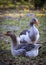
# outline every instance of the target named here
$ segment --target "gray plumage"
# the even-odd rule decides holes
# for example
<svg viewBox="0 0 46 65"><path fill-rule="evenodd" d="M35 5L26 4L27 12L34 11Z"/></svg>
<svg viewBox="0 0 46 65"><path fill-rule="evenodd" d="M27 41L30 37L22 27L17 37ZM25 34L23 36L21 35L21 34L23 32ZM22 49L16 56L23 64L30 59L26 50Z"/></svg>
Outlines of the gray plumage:
<svg viewBox="0 0 46 65"><path fill-rule="evenodd" d="M35 45L33 44L18 44L20 45L16 46L16 50L21 49L26 49L24 50L29 51L33 49L34 47L35 49Z"/></svg>

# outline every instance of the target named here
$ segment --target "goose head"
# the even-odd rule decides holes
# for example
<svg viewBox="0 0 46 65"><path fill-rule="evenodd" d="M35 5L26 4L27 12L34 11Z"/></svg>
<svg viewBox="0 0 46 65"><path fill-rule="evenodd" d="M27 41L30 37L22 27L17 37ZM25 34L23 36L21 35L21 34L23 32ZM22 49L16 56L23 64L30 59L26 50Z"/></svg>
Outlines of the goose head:
<svg viewBox="0 0 46 65"><path fill-rule="evenodd" d="M30 21L30 26L33 26L34 24L36 25L40 24L38 22L38 19L36 18L32 18Z"/></svg>
<svg viewBox="0 0 46 65"><path fill-rule="evenodd" d="M9 36L13 35L12 31L9 31L2 33L7 36Z"/></svg>
<svg viewBox="0 0 46 65"><path fill-rule="evenodd" d="M13 31L9 31L2 33L7 36L10 36L11 39L13 44L16 46L17 44L17 38L15 34L13 33L11 32Z"/></svg>
<svg viewBox="0 0 46 65"><path fill-rule="evenodd" d="M7 32L2 33L7 36L11 36L9 37L13 40L14 39L15 40L16 39L16 35L11 31L7 31Z"/></svg>

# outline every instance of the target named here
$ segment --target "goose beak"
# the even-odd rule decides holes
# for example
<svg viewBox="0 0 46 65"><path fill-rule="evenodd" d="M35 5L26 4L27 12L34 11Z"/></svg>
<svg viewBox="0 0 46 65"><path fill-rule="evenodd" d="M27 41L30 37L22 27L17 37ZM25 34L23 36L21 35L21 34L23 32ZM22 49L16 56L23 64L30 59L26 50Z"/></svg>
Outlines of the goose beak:
<svg viewBox="0 0 46 65"><path fill-rule="evenodd" d="M39 25L39 22L35 21L37 22L34 22L35 25Z"/></svg>
<svg viewBox="0 0 46 65"><path fill-rule="evenodd" d="M3 35L7 35L7 33L5 32L3 32Z"/></svg>

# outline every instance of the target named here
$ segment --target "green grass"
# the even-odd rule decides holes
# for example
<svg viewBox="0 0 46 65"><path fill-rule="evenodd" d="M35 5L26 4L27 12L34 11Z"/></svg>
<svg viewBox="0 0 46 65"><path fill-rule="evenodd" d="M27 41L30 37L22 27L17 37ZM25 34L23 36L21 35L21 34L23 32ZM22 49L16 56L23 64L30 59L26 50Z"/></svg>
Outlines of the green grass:
<svg viewBox="0 0 46 65"><path fill-rule="evenodd" d="M46 52L46 46L45 46L46 45L46 15L45 16L36 16L38 19L39 20L39 26L37 26L38 29L40 33L40 39L39 39L39 43L42 43L43 45L42 48L40 49L39 56L37 57L37 59L35 59L35 62L37 64L40 61L38 59L41 59L44 60L44 62L42 62L42 65L44 63L44 65L46 65L45 63L45 59L46 59L46 53L45 52ZM13 19L13 20L5 20L2 22L0 24L8 24L8 25L14 25L20 27L20 29L15 32L16 34L18 36L21 31L25 29L28 29L30 26L27 25L27 23L29 23L30 20L31 19L31 17L24 17L19 20L15 20ZM10 59L12 59L13 64L16 63L18 65L19 64L19 65L22 65L22 64L24 65L23 63L25 63L25 65L27 65L30 64L30 62L31 60L29 58L24 58L24 57L15 57L15 58L13 58L9 51L9 53L3 54L3 57L6 57L8 63L9 62L10 63L10 61L9 61ZM2 39L2 41L0 41L0 49L3 49L3 50L10 50L10 44L5 44ZM33 12L34 14L41 13L36 11L36 12ZM2 61L4 61L4 59L2 59L2 55L0 56L1 58L0 60L2 59ZM2 28L0 28L0 32L2 32ZM8 39L10 41L9 37L6 37L6 39ZM20 21L21 21L21 26L20 26ZM46 14L45 12L44 14ZM6 31L4 30L4 31ZM5 55L7 55L5 56ZM9 58L9 60L8 59ZM24 13L24 12L23 13ZM10 43L10 42L9 42ZM34 61L33 62L34 62ZM27 63L27 64L26 64Z"/></svg>

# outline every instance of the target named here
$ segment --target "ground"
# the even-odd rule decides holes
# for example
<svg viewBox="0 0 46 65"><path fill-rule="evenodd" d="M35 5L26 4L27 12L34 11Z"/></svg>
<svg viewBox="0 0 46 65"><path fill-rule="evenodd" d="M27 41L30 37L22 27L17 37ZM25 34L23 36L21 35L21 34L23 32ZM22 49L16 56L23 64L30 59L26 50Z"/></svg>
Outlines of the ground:
<svg viewBox="0 0 46 65"><path fill-rule="evenodd" d="M11 30L11 31L14 31L14 32L18 36L21 31L25 29L28 29L29 28L29 22L32 17L37 17L39 21L39 26L36 27L37 27L40 33L40 38L39 40L38 43L41 43L42 44L42 48L39 50L39 55L35 58L30 59L30 58L22 57L20 56L20 57L14 57L11 55L11 52L10 52L10 42L11 42L11 39L9 37L6 37L4 36L3 38L0 39L0 65L3 64L5 65L5 64L8 64L8 65L46 65L46 13L42 11L26 11L25 9L24 11L19 11L19 12L14 11L13 9L12 11L7 11L4 13L3 14L1 13L1 16L0 17L3 19L0 19L1 21L0 21L0 34L2 34L4 31ZM19 27L15 30L13 26ZM6 26L6 27L5 27ZM10 26L10 27L9 26ZM9 28L8 27L9 27ZM10 28L10 29L9 29ZM12 28L12 29L11 29Z"/></svg>

